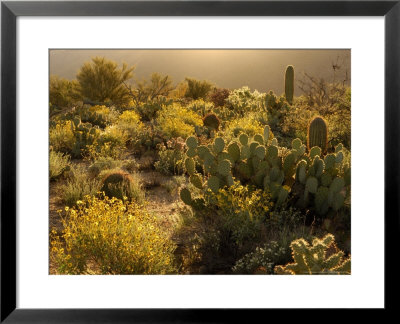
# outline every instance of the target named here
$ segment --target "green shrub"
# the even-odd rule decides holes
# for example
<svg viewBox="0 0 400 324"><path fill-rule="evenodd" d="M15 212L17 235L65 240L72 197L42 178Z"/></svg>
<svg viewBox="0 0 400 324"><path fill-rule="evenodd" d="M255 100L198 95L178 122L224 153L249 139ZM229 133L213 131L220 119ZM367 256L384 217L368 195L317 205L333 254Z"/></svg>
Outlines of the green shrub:
<svg viewBox="0 0 400 324"><path fill-rule="evenodd" d="M201 116L204 116L209 113L213 111L214 106L212 103L204 101L203 99L198 99L200 100L196 100L192 101L185 106L187 109L193 111Z"/></svg>
<svg viewBox="0 0 400 324"><path fill-rule="evenodd" d="M184 170L184 162L185 154L183 148L185 144L184 140L181 138L176 139L168 140L167 145L160 144L158 152L159 159L154 165L155 169L161 173L167 175L179 175L183 174Z"/></svg>
<svg viewBox="0 0 400 324"><path fill-rule="evenodd" d="M237 261L231 271L236 274L273 274L275 266L284 262L287 258L288 250L283 247L279 246L278 242L272 241L264 245L256 248L253 252L247 254L242 258Z"/></svg>
<svg viewBox="0 0 400 324"><path fill-rule="evenodd" d="M90 160L95 160L101 157L110 157L114 159L121 159L126 153L126 144L128 140L128 135L115 125L110 125L112 126L107 126L105 130L101 132L96 142L91 145L88 145L85 150L87 152L86 157Z"/></svg>
<svg viewBox="0 0 400 324"><path fill-rule="evenodd" d="M114 160L113 158L109 157L100 157L92 163L89 167L88 169L88 173L92 178L97 177L102 171L112 169L120 168L123 164L123 162L119 160Z"/></svg>
<svg viewBox="0 0 400 324"><path fill-rule="evenodd" d="M49 156L49 172L50 180L54 180L70 169L70 158L68 155L64 155L63 153L52 151L50 151Z"/></svg>
<svg viewBox="0 0 400 324"><path fill-rule="evenodd" d="M161 227L157 218L144 210L142 206L134 202L123 201L106 197L102 199L86 196L83 200L78 202L78 207L71 209L66 208L66 213L62 219L64 228L61 237L56 235L56 230L51 233L51 259L55 264L58 274L168 274L176 272L173 253L176 247Z"/></svg>
<svg viewBox="0 0 400 324"><path fill-rule="evenodd" d="M201 117L194 112L187 109L178 104L174 103L173 105L163 108L158 114L156 120L156 129L161 133L163 137L167 140L180 137L184 139L191 135L195 133L195 126L199 126L202 125L202 121Z"/></svg>
<svg viewBox="0 0 400 324"><path fill-rule="evenodd" d="M225 101L228 108L234 111L237 116L243 117L247 115L250 111L256 111L265 110L264 106L265 94L260 93L256 90L252 92L249 87L245 86L245 87L231 91L228 97Z"/></svg>
<svg viewBox="0 0 400 324"><path fill-rule="evenodd" d="M137 104L135 107L135 110L140 116L143 121L151 121L156 118L158 112L162 110L167 108L168 106L172 105L173 101L161 96L145 102Z"/></svg>
<svg viewBox="0 0 400 324"><path fill-rule="evenodd" d="M85 166L75 165L71 167L71 172L72 176L68 179L66 183L62 185L63 198L63 202L68 206L73 206L78 200L82 200L84 196L89 195L93 196L97 194L100 190L101 186L101 180L94 178L95 179L89 178Z"/></svg>
<svg viewBox="0 0 400 324"><path fill-rule="evenodd" d="M49 132L49 143L51 148L55 151L69 154L72 150L75 142L74 134L71 128L71 121L57 121L54 125L50 127Z"/></svg>
<svg viewBox="0 0 400 324"><path fill-rule="evenodd" d="M200 99L206 99L208 94L214 86L208 81L204 80L202 81L191 78L187 78L185 79L186 81L188 86L186 90L185 97L190 98L195 100Z"/></svg>
<svg viewBox="0 0 400 324"><path fill-rule="evenodd" d="M225 105L225 102L228 97L229 97L230 91L227 89L221 88L217 88L213 90L213 91L209 96L210 101L214 104L215 107L221 107Z"/></svg>

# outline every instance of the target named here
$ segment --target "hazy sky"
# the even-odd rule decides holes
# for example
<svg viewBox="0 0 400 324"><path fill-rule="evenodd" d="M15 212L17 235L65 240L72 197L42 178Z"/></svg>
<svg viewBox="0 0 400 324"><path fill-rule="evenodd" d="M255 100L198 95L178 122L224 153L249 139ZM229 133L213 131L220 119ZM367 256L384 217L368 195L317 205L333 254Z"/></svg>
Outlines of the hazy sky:
<svg viewBox="0 0 400 324"><path fill-rule="evenodd" d="M337 75L344 75L347 69L350 78L350 50L259 50L254 50L50 50L50 73L69 79L74 79L79 69L85 61L90 61L92 57L99 56L113 60L120 64L124 62L131 66L135 65L134 79L148 78L152 72L157 72L170 75L175 83L182 81L186 77L209 80L218 86L232 89L241 87L245 85L263 92L272 90L279 94L284 91L284 73L287 65L293 65L295 69L295 79L302 79L302 72L306 72L311 75L329 80L333 77L332 65L338 62L341 67ZM300 95L298 88L295 95Z"/></svg>

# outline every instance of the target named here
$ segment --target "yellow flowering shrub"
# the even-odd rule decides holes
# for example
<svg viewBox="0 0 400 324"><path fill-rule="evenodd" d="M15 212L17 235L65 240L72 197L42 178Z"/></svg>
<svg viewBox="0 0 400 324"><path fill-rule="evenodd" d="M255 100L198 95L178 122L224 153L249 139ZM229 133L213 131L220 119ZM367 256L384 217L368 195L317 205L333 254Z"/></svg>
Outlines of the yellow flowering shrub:
<svg viewBox="0 0 400 324"><path fill-rule="evenodd" d="M115 125L111 125L106 127L104 131L101 132L99 137L97 141L92 145L87 145L86 150L85 158L89 160L96 160L102 157L110 157L115 159L119 159L123 157L126 151L126 144L128 140L128 135Z"/></svg>
<svg viewBox="0 0 400 324"><path fill-rule="evenodd" d="M208 192L209 202L218 206L218 209L225 213L243 214L251 220L255 218L263 216L270 211L273 206L272 202L270 200L270 196L265 190L251 188L250 186L243 186L238 181L232 186L221 189L215 194L210 191Z"/></svg>
<svg viewBox="0 0 400 324"><path fill-rule="evenodd" d="M224 136L228 141L238 136L242 133L244 133L251 137L257 134L263 134L263 130L265 126L259 122L254 114L249 114L248 116L231 120L231 121L227 122L226 127L224 131Z"/></svg>
<svg viewBox="0 0 400 324"><path fill-rule="evenodd" d="M57 268L57 274L167 274L175 272L173 261L173 253L176 247L160 226L157 218L147 213L142 206L128 200L124 201L114 198L103 197L104 199L89 196L85 196L84 201L78 201L76 208L65 208L65 215L62 219L64 228L60 236L53 230L51 234L51 258Z"/></svg>
<svg viewBox="0 0 400 324"><path fill-rule="evenodd" d="M166 139L176 138L181 137L185 139L190 135L194 134L195 130L195 126L199 126L202 125L202 120L201 116L194 112L176 103L168 106L163 107L158 113L156 121L157 125L157 130L161 132Z"/></svg>
<svg viewBox="0 0 400 324"><path fill-rule="evenodd" d="M75 142L75 138L71 126L71 121L58 121L54 126L50 127L49 132L49 140L51 148L55 151L58 151L64 153L69 153L73 147Z"/></svg>
<svg viewBox="0 0 400 324"><path fill-rule="evenodd" d="M116 127L123 133L127 136L127 140L132 147L137 147L141 143L143 135L145 131L145 126L141 120L139 114L132 110L127 110L120 114L116 123Z"/></svg>

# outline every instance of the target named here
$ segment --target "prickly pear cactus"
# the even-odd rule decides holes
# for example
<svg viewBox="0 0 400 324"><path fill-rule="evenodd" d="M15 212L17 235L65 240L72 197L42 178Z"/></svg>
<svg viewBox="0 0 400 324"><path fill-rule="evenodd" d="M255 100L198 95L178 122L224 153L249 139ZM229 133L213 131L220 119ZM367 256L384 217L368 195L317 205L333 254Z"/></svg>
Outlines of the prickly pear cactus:
<svg viewBox="0 0 400 324"><path fill-rule="evenodd" d="M304 186L304 195L298 200L298 207L306 207L310 205L314 206L316 213L321 216L325 215L330 211L337 211L343 207L346 199L350 194L351 169L348 163L343 166L344 157L345 153L342 145L338 145L336 152L328 154L323 159L319 156L321 151L319 147L314 147L310 150L309 155L304 155L302 160L296 164L296 182Z"/></svg>
<svg viewBox="0 0 400 324"><path fill-rule="evenodd" d="M276 274L351 274L351 259L349 255L348 259L344 257L344 252L337 249L335 244L335 240L333 234L328 234L321 239L315 238L311 246L307 241L302 238L293 241L290 246L292 250L292 255L295 262L282 266L276 266L274 270ZM329 252L334 249L334 252Z"/></svg>
<svg viewBox="0 0 400 324"><path fill-rule="evenodd" d="M322 153L325 153L327 149L328 140L328 136L327 125L323 118L321 117L315 117L310 123L308 128L307 145L309 150L314 147L319 147L322 151Z"/></svg>
<svg viewBox="0 0 400 324"><path fill-rule="evenodd" d="M99 135L98 128L94 127L89 123L82 123L80 117L75 117L71 122L71 129L74 136L75 140L74 144L72 148L72 155L77 158L81 158L84 151L88 145L94 144L97 139Z"/></svg>
<svg viewBox="0 0 400 324"><path fill-rule="evenodd" d="M286 68L285 79L285 96L288 103L291 104L293 103L294 89L294 67L290 65Z"/></svg>

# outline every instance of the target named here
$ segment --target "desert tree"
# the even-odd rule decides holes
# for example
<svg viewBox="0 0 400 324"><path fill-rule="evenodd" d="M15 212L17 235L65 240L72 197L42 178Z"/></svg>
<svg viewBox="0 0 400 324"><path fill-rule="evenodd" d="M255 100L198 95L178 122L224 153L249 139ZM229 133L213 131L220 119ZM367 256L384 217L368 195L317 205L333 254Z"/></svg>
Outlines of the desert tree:
<svg viewBox="0 0 400 324"><path fill-rule="evenodd" d="M145 80L137 81L133 87L126 82L124 82L125 87L135 104L137 105L140 103L145 103L153 100L160 96L164 96L167 97L174 88L172 78L168 75L164 75L157 73L152 73L150 80Z"/></svg>
<svg viewBox="0 0 400 324"><path fill-rule="evenodd" d="M129 93L123 84L132 78L135 67L129 67L124 63L120 69L117 63L102 57L94 57L90 62L86 62L80 69L77 75L81 94L84 99L98 103L103 103L110 102L117 105L125 105L129 103L130 99Z"/></svg>
<svg viewBox="0 0 400 324"><path fill-rule="evenodd" d="M204 80L202 81L191 78L187 78L185 79L186 81L188 86L185 95L185 97L190 98L195 100L200 99L206 99L210 91L214 88L213 84L208 81Z"/></svg>
<svg viewBox="0 0 400 324"><path fill-rule="evenodd" d="M76 80L71 81L60 77L56 75L51 75L49 83L49 103L53 106L60 108L68 108L74 105L77 101L81 99L78 89L78 84Z"/></svg>

